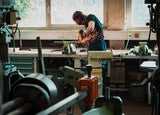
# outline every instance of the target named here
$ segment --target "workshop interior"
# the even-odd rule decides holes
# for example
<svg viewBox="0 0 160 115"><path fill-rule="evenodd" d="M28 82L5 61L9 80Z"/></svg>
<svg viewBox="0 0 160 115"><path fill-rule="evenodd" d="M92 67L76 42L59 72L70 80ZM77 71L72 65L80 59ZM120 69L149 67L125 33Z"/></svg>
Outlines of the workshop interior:
<svg viewBox="0 0 160 115"><path fill-rule="evenodd" d="M129 9L136 0L62 0L8 0L1 0L0 3L0 73L0 115L82 115L134 115L132 114L142 115L145 111L147 115L160 115L160 60L160 0L137 0L137 2L142 1L147 10L142 10L144 14L148 15L148 19L145 23L145 28L143 27L137 28L131 27L131 21L127 21L134 15L129 14ZM101 10L99 10L103 15L103 25L104 39L107 47L107 51L91 51L87 50L87 45L79 42L77 36L79 31L85 29L82 27L75 26L71 17L66 16L69 10L65 12L60 8L51 9L52 5L56 7L56 2L60 6L74 7L75 10L79 10L78 6L85 4L89 4L98 7L99 3L103 6ZM71 20L72 24L67 25L63 22L59 24L51 25L55 21L61 21L57 16L61 15L62 19ZM44 16L43 18L46 22L46 26L41 27L42 19L36 16L36 13ZM44 10L46 14L45 17L41 11L44 8L38 6L37 3L45 6ZM135 12L134 19L142 16ZM39 12L35 12L34 7L39 8ZM38 21L39 28L33 25ZM88 6L84 9L92 9L92 6ZM34 21L27 22L33 18ZM77 4L72 5L73 1ZM57 13L53 11L57 9ZM52 12L56 15L52 16ZM55 20L51 20L51 18L55 18ZM140 18L141 20L146 18ZM30 10L27 9L28 6Z"/></svg>

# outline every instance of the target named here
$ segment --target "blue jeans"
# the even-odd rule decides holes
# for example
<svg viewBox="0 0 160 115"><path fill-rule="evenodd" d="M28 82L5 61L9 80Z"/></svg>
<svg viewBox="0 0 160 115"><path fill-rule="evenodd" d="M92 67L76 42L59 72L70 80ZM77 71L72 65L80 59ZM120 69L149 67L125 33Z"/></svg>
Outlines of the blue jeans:
<svg viewBox="0 0 160 115"><path fill-rule="evenodd" d="M106 44L104 40L104 38L103 38L96 40L92 40L92 38L89 42L88 40L88 51L106 51L107 47L106 49Z"/></svg>

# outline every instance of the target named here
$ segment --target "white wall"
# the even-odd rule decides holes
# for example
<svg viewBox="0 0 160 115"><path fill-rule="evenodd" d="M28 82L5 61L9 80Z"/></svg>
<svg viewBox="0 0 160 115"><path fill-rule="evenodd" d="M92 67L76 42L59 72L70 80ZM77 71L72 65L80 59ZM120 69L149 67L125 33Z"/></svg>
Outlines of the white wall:
<svg viewBox="0 0 160 115"><path fill-rule="evenodd" d="M148 40L149 32L150 31L104 31L105 39L114 40L128 40L126 39L135 40ZM156 40L156 34L155 33L151 33L151 40ZM136 37L136 33L137 35L140 37Z"/></svg>
<svg viewBox="0 0 160 115"><path fill-rule="evenodd" d="M23 30L22 32L21 30L21 36L22 40L32 40L36 39L37 36L41 36L39 37L43 40L47 39L45 40L77 40L77 36L78 30L30 30L32 31L27 30ZM104 31L105 40L126 40L130 37L128 36L131 35L130 39L133 40L147 40L148 38L149 33L146 29L146 31ZM153 33L151 35L151 40L156 40L156 35L157 34ZM139 34L139 37L137 38L136 39L135 34ZM17 32L15 39L18 39L18 34Z"/></svg>

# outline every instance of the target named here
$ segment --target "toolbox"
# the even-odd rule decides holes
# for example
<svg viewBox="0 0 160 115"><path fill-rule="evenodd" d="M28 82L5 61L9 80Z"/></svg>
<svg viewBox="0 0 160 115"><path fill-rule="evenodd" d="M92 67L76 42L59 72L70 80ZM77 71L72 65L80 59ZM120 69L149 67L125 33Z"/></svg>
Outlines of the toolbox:
<svg viewBox="0 0 160 115"><path fill-rule="evenodd" d="M87 91L87 95L88 94L86 98L84 98L83 102L84 106L89 106L89 107L93 106L93 104L95 100L98 96L98 77L93 76L89 77L87 76L85 76L81 78L78 80L78 86L77 90L80 91Z"/></svg>

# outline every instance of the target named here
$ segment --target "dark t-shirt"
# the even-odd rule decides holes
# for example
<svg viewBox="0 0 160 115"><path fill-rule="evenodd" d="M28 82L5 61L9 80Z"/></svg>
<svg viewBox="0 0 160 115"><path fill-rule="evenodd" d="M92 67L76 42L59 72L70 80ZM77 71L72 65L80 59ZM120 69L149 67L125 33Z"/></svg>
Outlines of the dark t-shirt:
<svg viewBox="0 0 160 115"><path fill-rule="evenodd" d="M86 19L86 23L85 28L89 27L88 26L89 21L94 21L95 23L95 27L94 31L95 31L103 34L100 36L100 38L96 39L92 39L88 41L88 50L101 51L105 51L106 49L106 45L104 39L103 33L103 29L102 24L96 16L92 14L91 14L89 15L88 15Z"/></svg>
<svg viewBox="0 0 160 115"><path fill-rule="evenodd" d="M103 30L102 24L96 16L92 14L89 14L86 19L86 23L85 28L89 27L88 26L88 22L90 21L94 21L95 23L95 28L97 32L102 32Z"/></svg>

